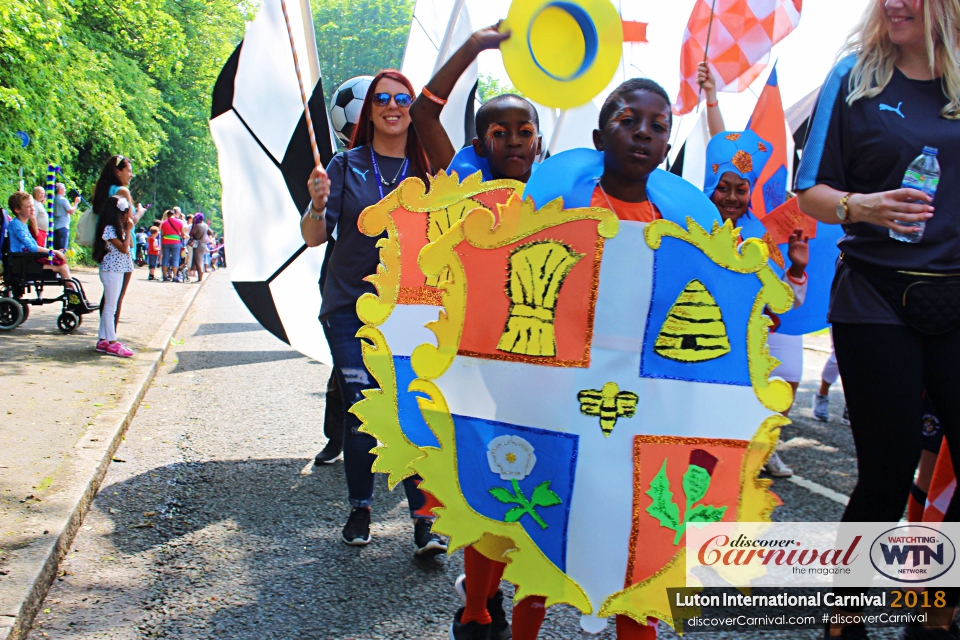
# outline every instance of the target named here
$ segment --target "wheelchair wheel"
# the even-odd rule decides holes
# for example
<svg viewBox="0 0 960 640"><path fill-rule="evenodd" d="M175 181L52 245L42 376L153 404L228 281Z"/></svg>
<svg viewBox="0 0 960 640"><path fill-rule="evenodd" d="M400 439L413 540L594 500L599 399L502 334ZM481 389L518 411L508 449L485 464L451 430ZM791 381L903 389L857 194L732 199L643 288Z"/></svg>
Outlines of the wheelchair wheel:
<svg viewBox="0 0 960 640"><path fill-rule="evenodd" d="M8 297L0 297L0 330L7 331L14 329L22 323L25 319L24 307L16 299Z"/></svg>
<svg viewBox="0 0 960 640"><path fill-rule="evenodd" d="M57 325L60 330L65 333L70 333L77 329L82 322L82 318L73 312L68 310L65 310L58 316Z"/></svg>
<svg viewBox="0 0 960 640"><path fill-rule="evenodd" d="M23 317L20 323L26 322L29 317L30 313L30 304L21 303L21 307L23 311Z"/></svg>

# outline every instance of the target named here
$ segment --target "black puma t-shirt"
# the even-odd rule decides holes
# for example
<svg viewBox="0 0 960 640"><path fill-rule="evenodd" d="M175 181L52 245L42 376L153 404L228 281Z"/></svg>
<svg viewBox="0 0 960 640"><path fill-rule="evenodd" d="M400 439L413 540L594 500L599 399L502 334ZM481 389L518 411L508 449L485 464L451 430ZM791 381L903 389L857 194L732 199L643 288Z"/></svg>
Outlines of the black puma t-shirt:
<svg viewBox="0 0 960 640"><path fill-rule="evenodd" d="M363 278L375 273L380 260L377 244L379 237L368 237L358 229L358 218L363 209L382 200L368 145L336 154L326 168L331 184L326 216L328 237L335 238L335 243L325 261L325 268L321 276L322 296L320 315L321 320L336 311L355 307L357 299L365 293L376 293L375 287ZM375 155L382 176L389 182L396 177L395 183L389 186L380 185L385 197L401 183L405 176L399 175L404 159Z"/></svg>
<svg viewBox="0 0 960 640"><path fill-rule="evenodd" d="M865 223L844 225L845 235L838 244L842 253L880 267L929 272L960 272L960 121L941 118L940 111L948 102L940 80L922 81L909 79L896 68L890 82L879 95L848 104L849 76L856 60L853 55L838 62L823 85L812 117L795 185L797 191L824 184L844 192L871 193L900 189L907 166L928 146L937 148L941 177L934 201L935 215L928 221L921 241L915 245L890 239L887 228ZM829 318L830 322L902 324L894 310L865 280L841 261L834 281Z"/></svg>

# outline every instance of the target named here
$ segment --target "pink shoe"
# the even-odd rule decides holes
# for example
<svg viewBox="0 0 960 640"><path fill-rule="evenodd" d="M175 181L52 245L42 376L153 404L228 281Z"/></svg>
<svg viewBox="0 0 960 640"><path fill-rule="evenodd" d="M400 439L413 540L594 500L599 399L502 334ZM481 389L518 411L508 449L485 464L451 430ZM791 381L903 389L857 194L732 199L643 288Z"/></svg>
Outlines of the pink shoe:
<svg viewBox="0 0 960 640"><path fill-rule="evenodd" d="M106 353L109 345L108 341L104 339L99 339L96 345L95 350L100 353Z"/></svg>
<svg viewBox="0 0 960 640"><path fill-rule="evenodd" d="M105 352L107 355L111 355L119 357L128 358L132 356L133 352L125 347L122 343L117 342L108 346Z"/></svg>

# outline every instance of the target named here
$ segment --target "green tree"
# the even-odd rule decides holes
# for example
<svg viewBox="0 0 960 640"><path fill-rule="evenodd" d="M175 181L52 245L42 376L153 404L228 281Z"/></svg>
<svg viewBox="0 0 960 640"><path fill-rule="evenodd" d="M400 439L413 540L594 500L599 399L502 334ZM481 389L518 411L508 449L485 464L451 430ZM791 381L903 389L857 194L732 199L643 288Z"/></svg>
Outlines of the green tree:
<svg viewBox="0 0 960 640"><path fill-rule="evenodd" d="M478 79L478 98L484 102L496 96L508 93L523 96L511 83L502 81L488 73L480 73Z"/></svg>
<svg viewBox="0 0 960 640"><path fill-rule="evenodd" d="M313 4L314 21L318 46L320 66L327 102L340 84L353 77L363 75L373 75L385 68L399 68L402 62L415 0L324 0Z"/></svg>

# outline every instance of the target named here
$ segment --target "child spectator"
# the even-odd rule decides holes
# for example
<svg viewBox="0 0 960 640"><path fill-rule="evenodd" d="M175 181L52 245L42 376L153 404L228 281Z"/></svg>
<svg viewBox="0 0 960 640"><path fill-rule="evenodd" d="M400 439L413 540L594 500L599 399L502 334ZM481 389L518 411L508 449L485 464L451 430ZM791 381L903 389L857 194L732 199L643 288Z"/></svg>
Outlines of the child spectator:
<svg viewBox="0 0 960 640"><path fill-rule="evenodd" d="M64 256L60 251L51 250L44 246L39 245L29 231L28 224L33 214L33 202L30 195L22 191L17 191L8 200L8 205L14 215L9 224L8 233L10 242L9 247L10 253L19 253L26 252L53 255L53 262L48 258L43 258L36 260L46 269L51 270L60 275L67 289L77 290L71 279L71 275Z"/></svg>
<svg viewBox="0 0 960 640"><path fill-rule="evenodd" d="M159 234L159 226L151 226L145 244L147 247L147 256L149 272L148 280L156 280L155 274L155 270L158 264L160 255Z"/></svg>
<svg viewBox="0 0 960 640"><path fill-rule="evenodd" d="M98 341L96 345L96 351L118 357L129 358L134 353L117 340L115 316L125 275L133 271L134 267L130 253L133 241L133 228L134 224L130 202L125 198L118 196L110 196L103 205L98 218L97 231L94 239L93 258L100 263L100 276L104 290Z"/></svg>

